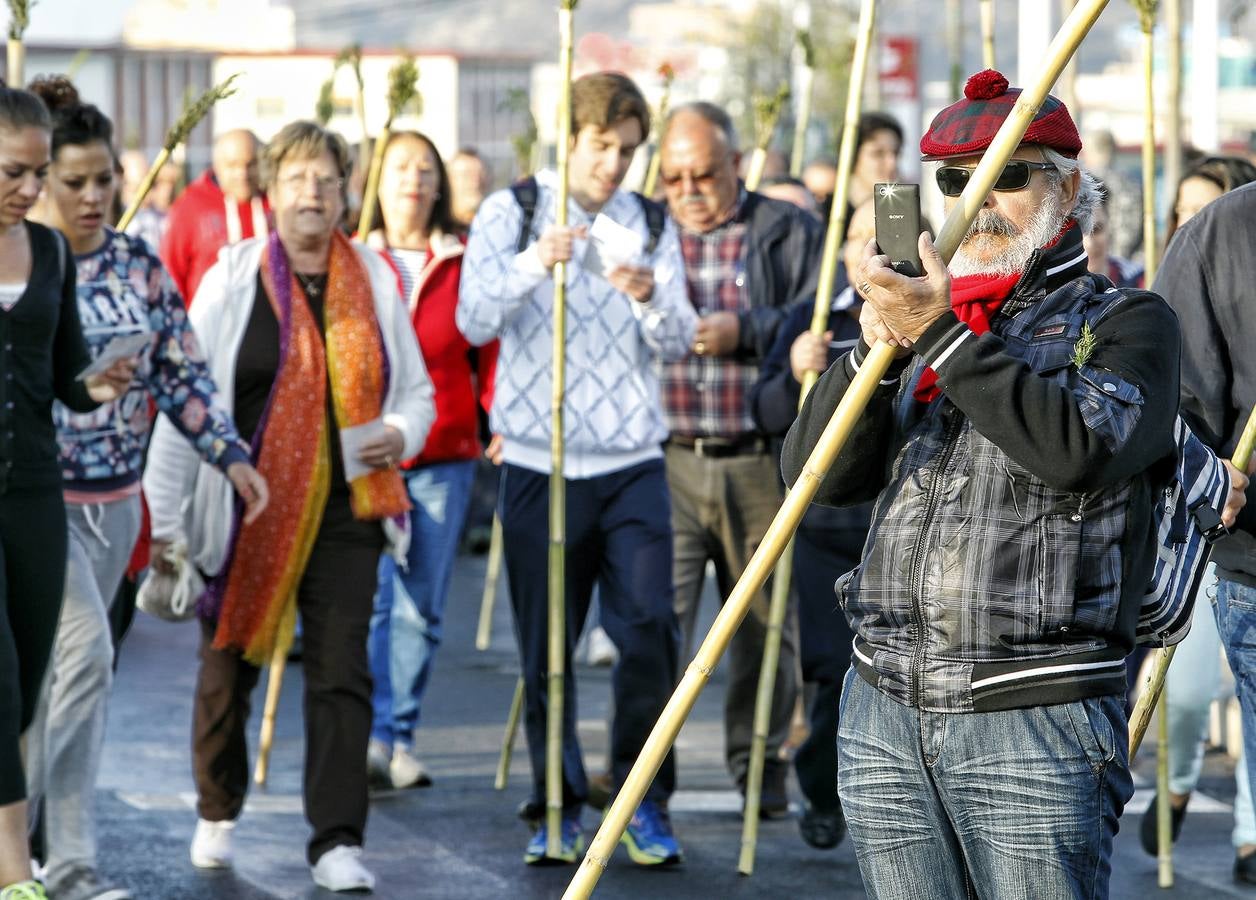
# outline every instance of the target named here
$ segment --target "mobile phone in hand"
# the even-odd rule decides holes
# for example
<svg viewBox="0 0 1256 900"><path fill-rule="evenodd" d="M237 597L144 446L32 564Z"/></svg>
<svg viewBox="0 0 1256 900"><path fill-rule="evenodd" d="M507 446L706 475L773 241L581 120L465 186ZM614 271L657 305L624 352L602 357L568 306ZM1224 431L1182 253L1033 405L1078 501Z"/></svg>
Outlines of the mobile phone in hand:
<svg viewBox="0 0 1256 900"><path fill-rule="evenodd" d="M880 252L888 256L894 269L901 274L914 277L924 274L918 248L919 237L922 232L920 206L919 185L903 183L876 183L874 187L874 213L876 242Z"/></svg>

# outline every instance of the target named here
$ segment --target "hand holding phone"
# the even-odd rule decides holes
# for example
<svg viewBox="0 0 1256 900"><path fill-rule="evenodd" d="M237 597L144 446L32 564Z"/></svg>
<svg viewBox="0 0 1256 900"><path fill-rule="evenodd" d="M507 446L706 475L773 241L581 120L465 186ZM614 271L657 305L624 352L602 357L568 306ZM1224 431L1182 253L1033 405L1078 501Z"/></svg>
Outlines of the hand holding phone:
<svg viewBox="0 0 1256 900"><path fill-rule="evenodd" d="M876 242L880 252L888 256L895 271L905 276L918 277L924 273L919 253L919 239L922 232L920 206L919 185L902 183L876 183L874 187L874 213Z"/></svg>

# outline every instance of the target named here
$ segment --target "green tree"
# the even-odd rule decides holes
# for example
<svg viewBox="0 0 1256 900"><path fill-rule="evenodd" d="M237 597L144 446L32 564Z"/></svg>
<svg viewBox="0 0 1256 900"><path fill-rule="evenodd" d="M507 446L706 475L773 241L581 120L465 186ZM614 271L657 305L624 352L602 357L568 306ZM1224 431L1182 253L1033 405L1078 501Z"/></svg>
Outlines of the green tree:
<svg viewBox="0 0 1256 900"><path fill-rule="evenodd" d="M792 6L776 0L761 0L731 29L723 43L730 57L721 100L736 123L745 150L751 148L754 134L754 96L774 96L780 87L792 83L794 52L797 36L792 15ZM836 155L836 131L843 117L857 14L848 0L811 0L811 24L809 30L815 53L815 80L811 127L820 130L826 137L821 152ZM795 103L782 116L772 147L788 154L793 140Z"/></svg>

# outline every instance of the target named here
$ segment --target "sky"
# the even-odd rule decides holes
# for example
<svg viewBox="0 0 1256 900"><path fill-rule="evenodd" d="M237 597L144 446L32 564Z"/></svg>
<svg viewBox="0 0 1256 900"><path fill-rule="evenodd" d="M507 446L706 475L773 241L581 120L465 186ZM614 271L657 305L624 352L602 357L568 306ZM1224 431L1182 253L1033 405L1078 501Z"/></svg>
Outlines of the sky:
<svg viewBox="0 0 1256 900"><path fill-rule="evenodd" d="M43 42L94 44L115 41L120 37L125 13L135 0L35 0L30 13L31 25L27 32L28 40ZM6 32L10 18L7 2L0 13Z"/></svg>

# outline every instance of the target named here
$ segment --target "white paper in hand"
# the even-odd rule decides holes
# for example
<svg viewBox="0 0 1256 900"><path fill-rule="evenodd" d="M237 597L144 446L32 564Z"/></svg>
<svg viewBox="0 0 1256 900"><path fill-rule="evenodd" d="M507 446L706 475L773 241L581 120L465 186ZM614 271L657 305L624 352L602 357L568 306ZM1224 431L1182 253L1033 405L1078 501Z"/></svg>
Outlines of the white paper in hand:
<svg viewBox="0 0 1256 900"><path fill-rule="evenodd" d="M115 337L111 340L96 359L75 377L79 381L105 372L116 362L134 357L149 346L152 336L148 331Z"/></svg>
<svg viewBox="0 0 1256 900"><path fill-rule="evenodd" d="M638 265L644 254L644 243L640 234L599 213L595 219L589 231L588 245L584 258L583 267L590 273L606 278L609 272L621 265Z"/></svg>
<svg viewBox="0 0 1256 900"><path fill-rule="evenodd" d="M371 473L375 469L358 459L362 446L372 440L385 434L386 427L382 419L376 419L359 425L340 429L340 438L343 464L346 481L351 482L357 478Z"/></svg>

